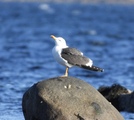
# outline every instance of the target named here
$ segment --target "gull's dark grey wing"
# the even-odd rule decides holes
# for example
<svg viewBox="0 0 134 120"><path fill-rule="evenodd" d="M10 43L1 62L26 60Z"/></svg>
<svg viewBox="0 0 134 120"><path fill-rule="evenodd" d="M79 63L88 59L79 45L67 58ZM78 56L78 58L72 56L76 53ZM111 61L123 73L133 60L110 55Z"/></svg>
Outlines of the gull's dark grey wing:
<svg viewBox="0 0 134 120"><path fill-rule="evenodd" d="M81 68L82 65L86 65L87 63L92 62L90 59L84 56L83 56L82 52L74 48L64 48L61 53L61 57L65 59L65 61L66 59L68 63L72 65L80 66Z"/></svg>
<svg viewBox="0 0 134 120"><path fill-rule="evenodd" d="M83 53L77 49L75 48L65 48L62 50L62 54L66 54L79 55L83 55Z"/></svg>
<svg viewBox="0 0 134 120"><path fill-rule="evenodd" d="M82 53L78 50L74 48L64 48L61 53L61 57L66 60L69 64L76 66L78 66L82 68L94 71L98 71L103 72L104 70L103 69L92 65L92 60L82 55L84 54Z"/></svg>

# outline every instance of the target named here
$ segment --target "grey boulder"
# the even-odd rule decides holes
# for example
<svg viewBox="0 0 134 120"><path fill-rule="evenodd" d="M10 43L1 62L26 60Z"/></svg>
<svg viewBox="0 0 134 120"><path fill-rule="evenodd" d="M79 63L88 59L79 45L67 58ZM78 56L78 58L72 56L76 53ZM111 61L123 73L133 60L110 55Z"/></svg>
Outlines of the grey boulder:
<svg viewBox="0 0 134 120"><path fill-rule="evenodd" d="M57 78L53 78L46 80L44 80L35 84L24 93L22 103L23 112L25 119L26 120L124 120L122 116L120 114L103 96L95 89L92 86L85 82L76 78L70 77L55 77Z"/></svg>

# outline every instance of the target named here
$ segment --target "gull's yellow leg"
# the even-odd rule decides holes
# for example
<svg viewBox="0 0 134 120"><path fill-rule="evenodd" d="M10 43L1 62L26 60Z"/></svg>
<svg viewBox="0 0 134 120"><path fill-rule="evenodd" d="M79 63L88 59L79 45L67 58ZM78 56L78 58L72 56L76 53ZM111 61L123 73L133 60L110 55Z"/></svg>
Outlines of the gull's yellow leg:
<svg viewBox="0 0 134 120"><path fill-rule="evenodd" d="M66 67L65 74L62 76L60 77L68 77L68 75L69 67Z"/></svg>
<svg viewBox="0 0 134 120"><path fill-rule="evenodd" d="M69 68L67 67L66 66L65 74L66 78L68 76L68 72Z"/></svg>

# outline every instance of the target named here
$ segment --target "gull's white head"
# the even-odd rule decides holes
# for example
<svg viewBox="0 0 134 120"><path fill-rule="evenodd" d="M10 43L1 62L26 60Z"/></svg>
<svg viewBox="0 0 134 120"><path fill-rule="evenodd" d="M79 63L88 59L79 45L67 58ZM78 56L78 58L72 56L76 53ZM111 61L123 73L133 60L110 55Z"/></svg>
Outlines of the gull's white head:
<svg viewBox="0 0 134 120"><path fill-rule="evenodd" d="M56 37L53 35L50 36L54 39L55 43L56 46L65 47L67 47L65 39L64 39L61 37Z"/></svg>

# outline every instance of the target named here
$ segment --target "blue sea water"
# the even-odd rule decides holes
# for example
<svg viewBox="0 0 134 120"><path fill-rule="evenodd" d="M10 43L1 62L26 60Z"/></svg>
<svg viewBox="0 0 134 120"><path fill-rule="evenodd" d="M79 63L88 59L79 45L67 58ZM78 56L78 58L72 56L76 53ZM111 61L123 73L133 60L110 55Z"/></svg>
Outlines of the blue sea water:
<svg viewBox="0 0 134 120"><path fill-rule="evenodd" d="M109 86L113 84L120 84L129 89L132 90L134 89L134 21L134 15L133 13L134 9L134 5L124 5L92 4L57 4L52 3L48 4L44 3L20 3L0 2L0 120L24 120L21 104L23 93L31 86L35 83L44 79L53 78L51 77L59 76L64 74L65 68L57 63L53 58L51 51L54 45L54 43L50 36L52 34L56 36L61 36L65 38L67 42L71 47L75 47L82 51L85 55L89 57L94 61L94 65L104 68L105 70L103 73L93 72L85 70L78 68L71 68L68 75L79 78L89 83L97 89L101 85ZM134 119L134 113L121 112L125 119L126 120L130 120Z"/></svg>

